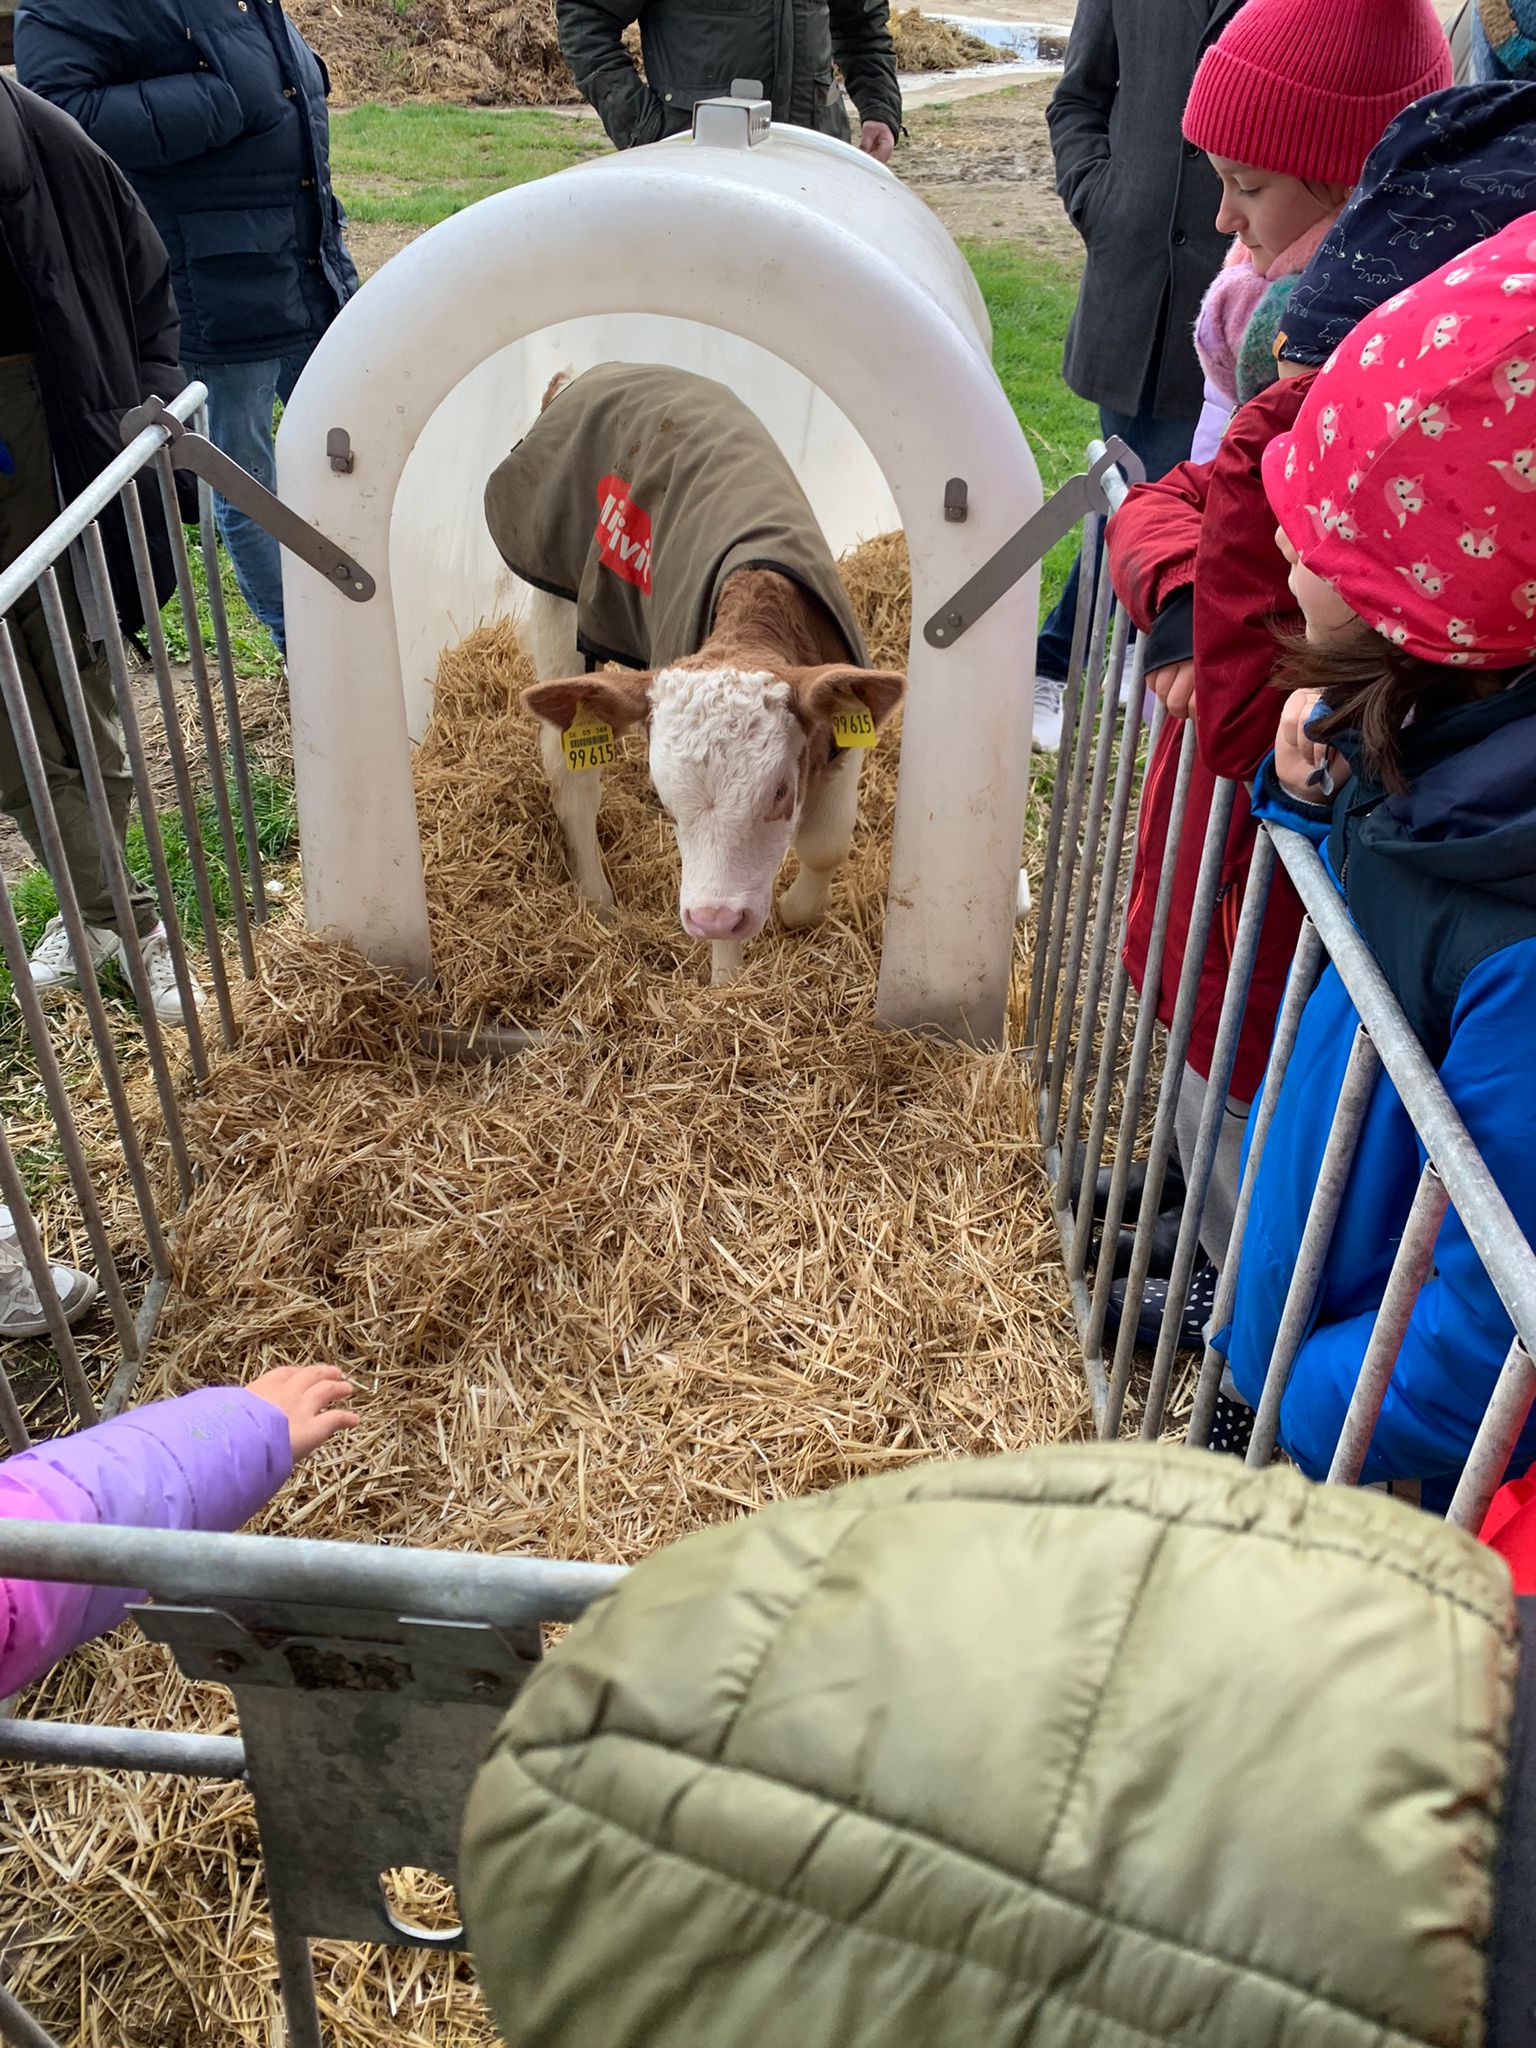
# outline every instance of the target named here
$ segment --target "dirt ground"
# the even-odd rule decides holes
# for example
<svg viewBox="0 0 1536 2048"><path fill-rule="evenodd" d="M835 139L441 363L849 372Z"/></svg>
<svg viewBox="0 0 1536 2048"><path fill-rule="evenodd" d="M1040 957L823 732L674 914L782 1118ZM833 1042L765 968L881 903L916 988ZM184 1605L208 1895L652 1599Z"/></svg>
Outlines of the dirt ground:
<svg viewBox="0 0 1536 2048"><path fill-rule="evenodd" d="M1033 252L1076 258L1080 246L1055 194L1053 169L1044 116L1054 81L1048 78L911 108L907 134L893 166L958 238L1016 241ZM349 242L361 276L367 278L423 231L400 223L353 223L348 228Z"/></svg>

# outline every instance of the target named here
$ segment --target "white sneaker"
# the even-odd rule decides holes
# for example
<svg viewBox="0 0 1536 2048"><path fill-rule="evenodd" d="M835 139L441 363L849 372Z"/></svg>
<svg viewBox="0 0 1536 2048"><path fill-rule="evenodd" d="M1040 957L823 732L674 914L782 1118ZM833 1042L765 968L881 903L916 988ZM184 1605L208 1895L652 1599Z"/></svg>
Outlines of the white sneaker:
<svg viewBox="0 0 1536 2048"><path fill-rule="evenodd" d="M48 921L41 938L29 957L32 981L41 989L78 986L78 971L61 915ZM125 958L121 940L116 932L108 928L85 926L91 963L97 974L109 961L122 966Z"/></svg>
<svg viewBox="0 0 1536 2048"><path fill-rule="evenodd" d="M139 941L140 952L146 971L155 1013L162 1026L185 1027L185 1017L180 991L177 984L173 958L163 923L157 925ZM201 1009L206 999L205 992L189 970L194 1005Z"/></svg>
<svg viewBox="0 0 1536 2048"><path fill-rule="evenodd" d="M1034 684L1034 697L1032 731L1033 745L1037 752L1058 753L1062 739L1064 679L1037 675Z"/></svg>
<svg viewBox="0 0 1536 2048"><path fill-rule="evenodd" d="M39 1295L15 1241L15 1231L9 1210L0 1205L0 1310L0 1341L47 1335L48 1326ZM53 1287L67 1324L74 1324L90 1310L100 1290L94 1276L57 1263L50 1268Z"/></svg>
<svg viewBox="0 0 1536 2048"><path fill-rule="evenodd" d="M183 1027L185 1020L164 924L159 924L137 942L147 974L155 1016L163 1026ZM78 970L61 916L51 919L29 959L33 982L42 989L78 986ZM107 963L115 964L128 980L126 949L120 936L112 929L86 926L86 933L92 964L98 975ZM193 979L194 1001L200 1008L205 999L204 992Z"/></svg>

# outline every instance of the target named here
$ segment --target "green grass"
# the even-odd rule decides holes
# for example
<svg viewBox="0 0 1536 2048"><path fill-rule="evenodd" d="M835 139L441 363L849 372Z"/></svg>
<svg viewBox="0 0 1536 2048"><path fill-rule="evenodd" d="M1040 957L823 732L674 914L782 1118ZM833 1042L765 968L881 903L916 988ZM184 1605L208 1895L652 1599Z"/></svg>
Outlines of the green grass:
<svg viewBox="0 0 1536 2048"><path fill-rule="evenodd" d="M1076 296L1077 274L1073 265L1031 254L1010 243L972 242L961 245L986 302L993 327L993 364L1029 440L1047 496L1082 466L1086 444L1100 432L1096 410L1067 389L1061 378L1062 346ZM1053 548L1042 567L1041 617L1056 601L1077 548L1076 530Z"/></svg>
<svg viewBox="0 0 1536 2048"><path fill-rule="evenodd" d="M500 112L421 105L392 108L364 105L332 115L332 167L335 186L351 219L429 227L496 191L533 180L608 150L605 140L588 125L541 111Z"/></svg>
<svg viewBox="0 0 1536 2048"><path fill-rule="evenodd" d="M248 609L238 589L230 560L221 546L219 553L221 584L236 671L241 676L277 676L282 660L268 632ZM194 534L188 533L192 575L203 642L212 663L215 647L204 560ZM172 598L161 614L170 660L183 663L191 657L186 626L179 595Z"/></svg>
<svg viewBox="0 0 1536 2048"><path fill-rule="evenodd" d="M292 782L253 765L249 771L258 849L264 862L277 861L295 850L299 831ZM172 808L158 815L179 920L190 937L201 931L201 920L192 858L180 810ZM214 796L207 792L198 801L198 834L205 856L217 920L222 924L232 913L232 894ZM11 885L11 898L26 944L33 947L58 907L53 884L44 870L34 867ZM128 829L126 851L129 868L139 876L152 880L152 870L142 824L135 816ZM229 796L242 875L246 852L245 834L236 789L230 780ZM0 964L0 999L10 994L10 977Z"/></svg>

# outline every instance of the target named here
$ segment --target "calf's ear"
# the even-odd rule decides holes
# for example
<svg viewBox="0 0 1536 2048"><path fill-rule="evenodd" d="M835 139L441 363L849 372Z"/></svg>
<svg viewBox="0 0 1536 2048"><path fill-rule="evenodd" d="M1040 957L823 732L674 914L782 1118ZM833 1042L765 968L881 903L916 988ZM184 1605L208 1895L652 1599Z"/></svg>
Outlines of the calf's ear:
<svg viewBox="0 0 1536 2048"><path fill-rule="evenodd" d="M537 717L564 731L580 714L600 719L618 734L648 721L650 710L649 692L654 677L650 672L609 672L543 681L523 689L523 705Z"/></svg>
<svg viewBox="0 0 1536 2048"><path fill-rule="evenodd" d="M902 701L906 685L904 675L893 671L861 669L845 663L795 670L789 677L797 711L805 722L829 718L837 703L853 699L865 705L878 728L892 715Z"/></svg>

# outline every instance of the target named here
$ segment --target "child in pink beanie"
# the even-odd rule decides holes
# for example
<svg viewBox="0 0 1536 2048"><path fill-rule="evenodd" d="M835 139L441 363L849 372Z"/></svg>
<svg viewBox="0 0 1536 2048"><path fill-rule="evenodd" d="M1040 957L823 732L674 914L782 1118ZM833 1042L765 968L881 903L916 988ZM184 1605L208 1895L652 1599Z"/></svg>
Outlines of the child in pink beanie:
<svg viewBox="0 0 1536 2048"><path fill-rule="evenodd" d="M1417 97L1451 84L1450 47L1428 0L1248 0L1201 61L1184 113L1184 136L1208 154L1224 186L1218 228L1236 237L1228 262L1207 293L1194 336L1206 379L1206 402L1191 459L1210 459L1232 410L1273 379L1273 357L1267 350L1290 290L1338 215L1370 152L1392 120Z"/></svg>

